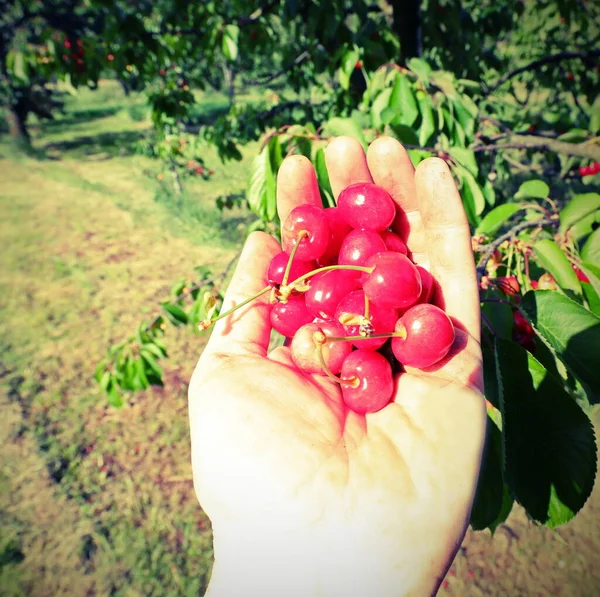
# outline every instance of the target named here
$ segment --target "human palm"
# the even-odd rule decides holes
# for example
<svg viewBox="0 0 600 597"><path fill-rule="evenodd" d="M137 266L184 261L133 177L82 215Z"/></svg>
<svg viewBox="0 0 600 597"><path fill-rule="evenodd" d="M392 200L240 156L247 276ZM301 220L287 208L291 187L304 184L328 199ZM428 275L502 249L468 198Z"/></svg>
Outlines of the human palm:
<svg viewBox="0 0 600 597"><path fill-rule="evenodd" d="M315 568L324 561L330 572L319 572L321 585L345 589L346 596L361 587L376 595L421 595L435 592L465 533L477 478L485 430L485 409L482 395L477 292L469 231L456 188L444 162L427 159L415 174L404 149L392 139L382 138L371 145L367 157L355 141L340 137L327 148L327 162L334 194L352 182L373 181L387 189L402 210L393 226L407 242L415 260L429 268L437 279L445 309L457 324L457 339L447 359L428 371L408 370L397 377L393 401L380 411L364 416L350 411L342 401L339 385L320 375L306 375L294 365L287 347L280 347L267 354L270 327L267 302L260 298L217 324L190 384L190 411L195 485L199 499L213 526L218 563L218 542L244 544L250 536L276 543L270 557L286 558L284 536L291 537L302 558L309 555L298 545L306 540ZM225 300L225 308L257 292L265 283L267 264L280 247L270 236L256 233L249 238ZM311 165L303 158L291 157L281 167L278 182L278 206L282 220L297 204L319 202L318 189Z"/></svg>

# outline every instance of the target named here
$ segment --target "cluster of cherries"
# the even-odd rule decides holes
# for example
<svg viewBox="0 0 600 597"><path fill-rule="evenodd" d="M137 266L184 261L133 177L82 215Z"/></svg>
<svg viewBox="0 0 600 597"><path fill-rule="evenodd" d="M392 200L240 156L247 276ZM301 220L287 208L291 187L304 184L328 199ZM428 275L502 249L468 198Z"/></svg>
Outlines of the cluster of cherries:
<svg viewBox="0 0 600 597"><path fill-rule="evenodd" d="M363 414L379 411L391 400L394 389L392 364L424 369L432 366L447 355L455 337L454 325L444 311L432 303L436 285L431 273L410 260L405 242L389 228L396 217L396 206L389 194L383 189L369 182L350 185L340 194L337 207L324 208L304 204L292 210L282 228L282 251L272 259L267 273L268 285L262 292L270 292L271 326L288 339L292 358L297 367L308 374L324 374L340 384L343 400L351 410Z"/></svg>
<svg viewBox="0 0 600 597"><path fill-rule="evenodd" d="M578 171L581 176L588 176L598 174L600 171L600 162L594 162L587 166L583 166L579 167Z"/></svg>

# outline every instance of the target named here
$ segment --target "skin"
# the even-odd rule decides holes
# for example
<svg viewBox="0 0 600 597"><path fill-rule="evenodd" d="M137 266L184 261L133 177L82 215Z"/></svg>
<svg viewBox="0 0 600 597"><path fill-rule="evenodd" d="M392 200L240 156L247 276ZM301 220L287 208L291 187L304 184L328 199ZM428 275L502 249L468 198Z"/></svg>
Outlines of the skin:
<svg viewBox="0 0 600 597"><path fill-rule="evenodd" d="M361 416L345 408L338 385L320 375L305 375L295 367L285 346L266 354L270 335L268 294L217 323L193 375L189 391L194 479L198 500L213 523L215 562L207 595L211 597L255 596L361 596L367 594L389 597L435 594L466 532L480 466L485 433L486 410L483 394L478 292L469 229L460 198L446 163L434 157L421 162L415 171L404 148L392 138L380 137L365 151L353 138L339 137L330 143L325 154L334 195L355 182L373 182L387 189L401 210L392 227L408 245L414 259L433 273L439 283L439 301L458 328L456 341L446 360L427 371L410 370L398 376L393 401L377 413ZM248 239L225 299L223 311L263 288L269 261L280 249L276 241L264 233L253 233ZM292 156L285 159L278 174L278 209L282 222L294 207L303 203L321 204L314 170L306 157Z"/></svg>

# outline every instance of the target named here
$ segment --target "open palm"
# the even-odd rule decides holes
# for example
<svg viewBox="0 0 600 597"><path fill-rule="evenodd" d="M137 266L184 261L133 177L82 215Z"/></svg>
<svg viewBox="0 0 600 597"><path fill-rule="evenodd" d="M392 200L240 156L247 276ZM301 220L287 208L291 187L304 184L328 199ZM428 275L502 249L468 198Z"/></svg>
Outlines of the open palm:
<svg viewBox="0 0 600 597"><path fill-rule="evenodd" d="M232 570L245 577L239 595L269 594L306 595L433 595L464 536L478 474L485 431L485 409L481 389L481 363L478 295L468 226L456 187L444 161L429 158L415 172L405 150L394 140L382 137L370 145L367 155L354 139L338 138L326 149L327 164L334 195L354 182L373 182L387 189L400 208L394 228L408 244L414 260L431 270L440 285L438 294L457 327L457 339L448 358L430 371L407 371L398 376L393 401L379 412L362 416L345 408L338 385L320 375L306 376L294 365L286 346L267 353L270 331L267 302L260 298L217 324L190 384L190 411L195 485L198 497L213 525L216 560L210 590L214 595L237 596ZM267 266L280 247L270 236L256 233L249 238L226 297L224 308L234 305L264 287ZM294 207L302 203L321 204L313 167L305 158L293 156L285 160L278 176L278 208L282 221ZM235 558L249 562L246 568Z"/></svg>

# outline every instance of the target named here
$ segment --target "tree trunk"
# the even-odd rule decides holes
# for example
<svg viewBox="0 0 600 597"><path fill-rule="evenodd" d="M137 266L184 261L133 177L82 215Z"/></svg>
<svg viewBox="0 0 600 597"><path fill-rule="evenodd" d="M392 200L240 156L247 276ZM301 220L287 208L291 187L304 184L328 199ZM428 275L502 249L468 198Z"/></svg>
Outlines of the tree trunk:
<svg viewBox="0 0 600 597"><path fill-rule="evenodd" d="M421 42L422 36L421 27L420 0L389 0L393 10L393 29L400 39L401 50L401 58L404 62L412 57L419 57L422 51Z"/></svg>
<svg viewBox="0 0 600 597"><path fill-rule="evenodd" d="M26 125L26 114L24 115L21 110L20 110L14 106L8 106L6 112L6 121L8 125L9 133L12 140L18 147L25 148L31 148L31 140Z"/></svg>

